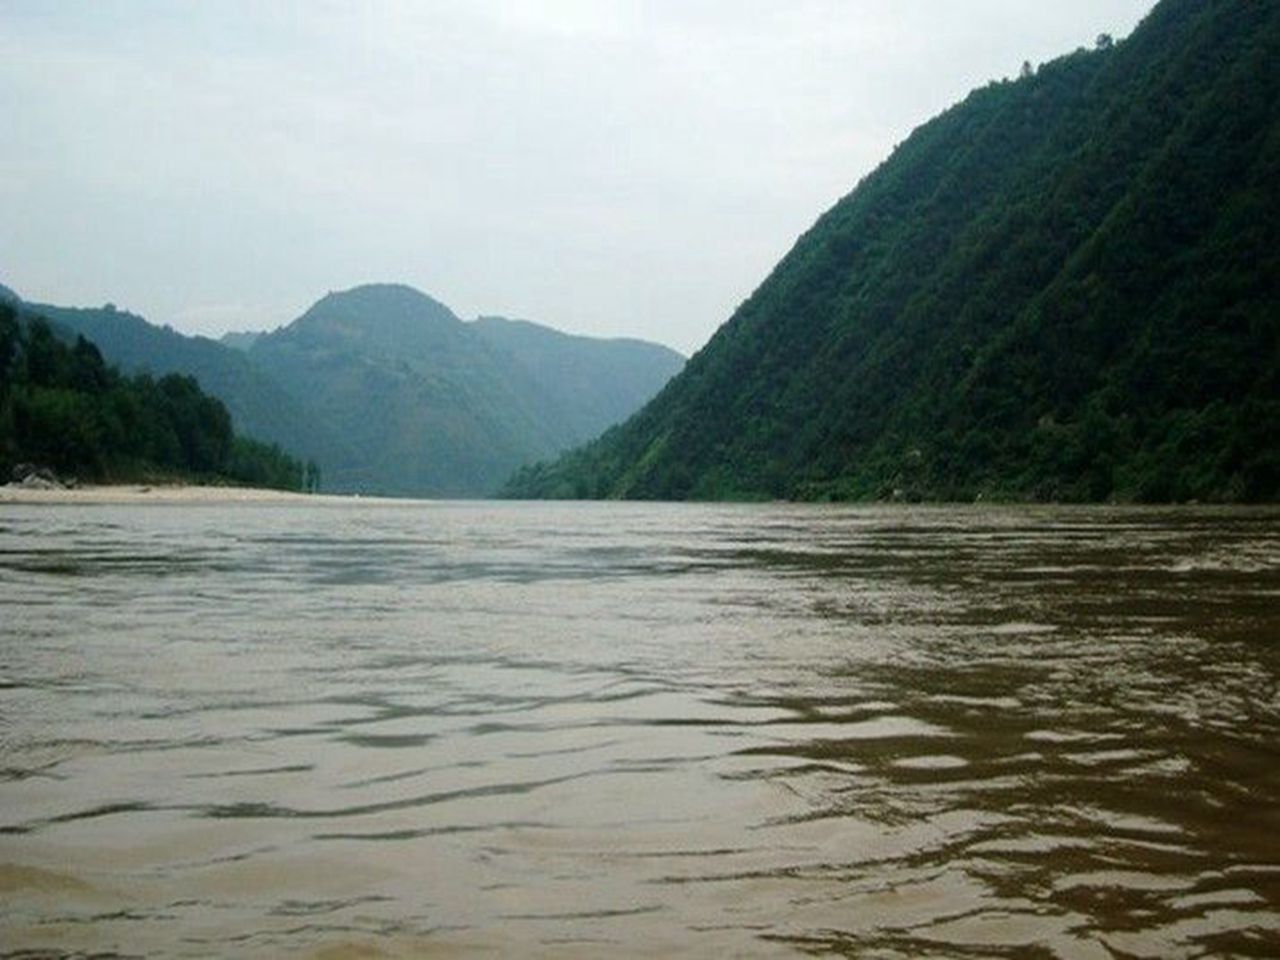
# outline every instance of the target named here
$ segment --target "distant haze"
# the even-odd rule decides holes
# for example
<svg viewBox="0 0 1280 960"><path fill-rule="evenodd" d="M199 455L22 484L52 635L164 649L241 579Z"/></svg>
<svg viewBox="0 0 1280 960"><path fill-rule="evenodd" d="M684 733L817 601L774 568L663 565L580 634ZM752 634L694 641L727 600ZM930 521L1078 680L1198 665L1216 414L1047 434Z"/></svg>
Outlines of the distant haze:
<svg viewBox="0 0 1280 960"><path fill-rule="evenodd" d="M577 333L655 339L687 353L697 349L818 215L874 167L916 126L980 85L1092 42L1099 33L1128 34L1151 0L1075 0L1068 4L1008 0L703 0L699 2L274 2L63 2L0 0L0 204L0 279L27 299L91 305L111 301L187 332L210 334L286 324L324 292L375 279L409 283L448 303L459 313L521 315Z"/></svg>

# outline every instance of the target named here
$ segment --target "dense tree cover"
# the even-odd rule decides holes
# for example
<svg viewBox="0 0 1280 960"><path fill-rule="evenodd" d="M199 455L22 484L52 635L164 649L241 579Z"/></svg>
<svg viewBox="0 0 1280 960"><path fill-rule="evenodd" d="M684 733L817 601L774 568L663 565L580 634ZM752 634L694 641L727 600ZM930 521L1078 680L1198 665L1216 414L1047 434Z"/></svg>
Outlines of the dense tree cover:
<svg viewBox="0 0 1280 960"><path fill-rule="evenodd" d="M568 336L537 324L496 319L464 322L446 306L411 287L376 283L326 295L289 326L255 338L245 355L254 366L282 387L300 407L343 438L343 447L319 457L328 489L411 496L491 496L518 465L555 454L585 441L630 414L651 398L684 363L680 354L654 344Z"/></svg>
<svg viewBox="0 0 1280 960"><path fill-rule="evenodd" d="M14 465L24 462L47 466L64 475L95 481L180 478L218 479L286 489L300 489L313 474L278 448L233 434L230 416L221 402L203 393L193 377L170 374L156 379L144 373L129 378L105 363L97 347L80 335L68 346L43 317L24 317L13 302L0 302L0 470L6 477Z"/></svg>
<svg viewBox="0 0 1280 960"><path fill-rule="evenodd" d="M149 373L156 377L172 373L195 377L203 390L225 403L236 432L277 444L290 451L325 462L341 459L347 449L344 438L326 422L320 421L245 356L243 351L203 337L185 335L166 326L157 326L136 315L109 304L98 308L75 308L46 304L26 303L25 310L45 317L58 327L82 335L100 349L105 359L126 374Z"/></svg>
<svg viewBox="0 0 1280 960"><path fill-rule="evenodd" d="M487 316L467 323L470 332L488 342L493 352L522 375L532 395L527 402L536 402L543 418L556 425L556 452L592 439L612 425L622 422L653 396L683 367L685 357L662 345L630 338L606 339L566 334L529 321Z"/></svg>
<svg viewBox="0 0 1280 960"><path fill-rule="evenodd" d="M819 220L681 374L632 420L558 461L522 470L507 486L511 496L673 498L1181 500L1271 501L1280 491L1280 3L1209 0L1164 0L1130 38L1060 58L1012 82L994 83L916 131L889 160Z"/></svg>
<svg viewBox="0 0 1280 960"><path fill-rule="evenodd" d="M570 336L538 324L491 317L465 323L442 304L411 288L395 285L370 285L327 295L288 326L273 332L227 335L222 342L182 334L111 306L81 309L29 303L23 308L46 316L58 326L84 335L126 373L194 375L204 389L227 404L235 430L278 443L313 460L324 473L327 490L421 496L492 494L517 465L559 453L594 436L633 413L682 368L684 357L655 343Z"/></svg>

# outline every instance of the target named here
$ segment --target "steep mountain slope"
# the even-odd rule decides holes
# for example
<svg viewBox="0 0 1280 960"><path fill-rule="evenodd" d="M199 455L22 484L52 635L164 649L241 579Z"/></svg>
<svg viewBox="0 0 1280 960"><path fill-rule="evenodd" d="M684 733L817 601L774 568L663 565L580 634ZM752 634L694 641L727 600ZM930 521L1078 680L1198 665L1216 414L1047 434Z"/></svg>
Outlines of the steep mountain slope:
<svg viewBox="0 0 1280 960"><path fill-rule="evenodd" d="M522 471L506 490L515 496L693 497L1175 499L1273 500L1280 489L1280 2L1164 0L1126 42L1064 57L1015 83L994 83L916 131L887 162L820 219L676 379L632 420L556 463Z"/></svg>
<svg viewBox="0 0 1280 960"><path fill-rule="evenodd" d="M187 337L167 327L157 327L137 315L108 306L103 308L72 308L41 304L25 304L30 311L46 317L59 327L81 335L96 345L109 362L120 366L125 373L149 372L157 376L175 373L195 377L202 389L221 400L229 410L235 430L260 440L277 443L299 456L324 461L343 456L344 444L291 398L283 389L251 364L243 353L202 337Z"/></svg>
<svg viewBox="0 0 1280 960"><path fill-rule="evenodd" d="M258 338L246 353L252 363L279 383L314 416L346 440L347 455L320 461L328 489L423 495L473 495L490 493L520 464L552 455L583 441L638 408L661 387L682 362L677 354L651 344L587 342L534 325L494 321L464 323L442 304L408 286L370 285L327 295L290 326Z"/></svg>
<svg viewBox="0 0 1280 960"><path fill-rule="evenodd" d="M26 462L81 479L122 481L184 478L300 489L312 474L280 449L234 434L227 410L219 401L202 392L193 378L172 374L156 379L148 375L125 376L104 361L100 351L85 338L58 329L14 299L0 299L0 476L7 478L12 468Z"/></svg>
<svg viewBox="0 0 1280 960"><path fill-rule="evenodd" d="M504 468L555 446L555 437L524 408L500 361L445 306L409 288L387 285L329 294L288 327L259 338L248 351L249 358L320 419L348 439L350 455L321 463L328 488L397 494L463 495L491 488Z"/></svg>
<svg viewBox="0 0 1280 960"><path fill-rule="evenodd" d="M557 441L564 447L590 439L634 413L683 367L684 357L663 345L632 339L602 339L570 335L529 321L483 316L469 323L470 329L484 338L492 347L501 352L525 374L540 393L549 412L562 427Z"/></svg>
<svg viewBox="0 0 1280 960"><path fill-rule="evenodd" d="M228 344L181 334L110 306L88 309L22 304L71 335L82 334L125 371L195 376L202 388L225 403L239 432L277 444L319 464L326 490L420 496L474 496L491 494L519 465L555 455L594 436L638 409L682 367L683 357L664 347L640 341L579 338L531 323L488 318L464 324L444 305L407 286L370 285L326 296L290 325L272 333L228 335Z"/></svg>

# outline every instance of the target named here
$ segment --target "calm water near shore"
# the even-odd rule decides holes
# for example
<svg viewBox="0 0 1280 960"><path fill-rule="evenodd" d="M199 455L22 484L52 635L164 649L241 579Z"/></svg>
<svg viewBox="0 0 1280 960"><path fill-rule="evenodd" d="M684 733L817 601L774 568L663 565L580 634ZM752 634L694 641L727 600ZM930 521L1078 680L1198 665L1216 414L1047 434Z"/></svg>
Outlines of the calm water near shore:
<svg viewBox="0 0 1280 960"><path fill-rule="evenodd" d="M1280 510L1056 508L854 508L608 504L350 503L291 504L0 506L0 954L301 957L610 955L1110 958L1280 955Z"/></svg>

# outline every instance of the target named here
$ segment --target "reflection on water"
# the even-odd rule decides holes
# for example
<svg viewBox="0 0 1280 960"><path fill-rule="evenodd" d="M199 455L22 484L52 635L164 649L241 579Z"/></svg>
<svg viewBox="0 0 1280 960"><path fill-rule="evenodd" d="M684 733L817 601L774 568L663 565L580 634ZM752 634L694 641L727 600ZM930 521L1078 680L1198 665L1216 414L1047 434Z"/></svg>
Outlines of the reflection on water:
<svg viewBox="0 0 1280 960"><path fill-rule="evenodd" d="M0 522L0 953L349 957L443 955L475 949L540 956L842 954L871 957L990 956L1086 958L1280 955L1280 514L1274 511L1067 509L861 509L611 505L316 503L304 506L3 507Z"/></svg>

